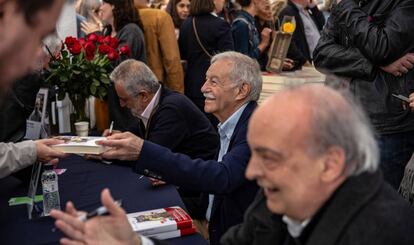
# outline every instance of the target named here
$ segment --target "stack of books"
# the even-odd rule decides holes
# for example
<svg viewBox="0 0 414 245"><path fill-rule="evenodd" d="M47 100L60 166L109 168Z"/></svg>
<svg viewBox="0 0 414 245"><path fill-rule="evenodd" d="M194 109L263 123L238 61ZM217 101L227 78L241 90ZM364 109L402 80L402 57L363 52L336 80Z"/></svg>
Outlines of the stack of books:
<svg viewBox="0 0 414 245"><path fill-rule="evenodd" d="M134 231L142 235L162 240L177 237L183 236L196 233L195 227L191 218L183 209L177 206L165 208L150 210L141 212L131 213L127 215L130 223Z"/></svg>

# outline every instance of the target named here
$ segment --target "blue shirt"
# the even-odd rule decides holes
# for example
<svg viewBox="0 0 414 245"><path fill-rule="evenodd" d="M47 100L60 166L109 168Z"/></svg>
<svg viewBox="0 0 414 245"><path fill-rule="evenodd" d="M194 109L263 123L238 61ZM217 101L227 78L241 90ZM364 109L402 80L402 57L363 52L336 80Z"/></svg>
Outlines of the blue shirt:
<svg viewBox="0 0 414 245"><path fill-rule="evenodd" d="M223 123L219 123L217 127L218 127L218 130L220 138L220 148L217 161L221 161L224 155L227 153L233 133L238 122L242 114L248 103L247 103L242 106L235 112ZM214 195L210 194L209 197L209 204L206 212L206 216L207 220L209 220L211 215L212 205L213 205Z"/></svg>
<svg viewBox="0 0 414 245"><path fill-rule="evenodd" d="M256 26L254 17L245 11L241 10L237 16L234 20L232 26L232 32L234 43L235 51L245 54L254 59L258 59L260 55L260 51L258 47L260 41L260 37Z"/></svg>

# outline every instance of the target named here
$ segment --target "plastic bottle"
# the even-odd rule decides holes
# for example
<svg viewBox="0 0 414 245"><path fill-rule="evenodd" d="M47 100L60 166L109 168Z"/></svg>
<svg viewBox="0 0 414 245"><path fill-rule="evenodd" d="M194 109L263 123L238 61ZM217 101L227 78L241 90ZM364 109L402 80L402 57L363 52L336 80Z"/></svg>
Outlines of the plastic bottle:
<svg viewBox="0 0 414 245"><path fill-rule="evenodd" d="M44 165L45 170L42 174L41 178L43 197L43 215L47 217L52 209L56 209L60 210L60 198L58 188L58 177L54 170L52 165Z"/></svg>

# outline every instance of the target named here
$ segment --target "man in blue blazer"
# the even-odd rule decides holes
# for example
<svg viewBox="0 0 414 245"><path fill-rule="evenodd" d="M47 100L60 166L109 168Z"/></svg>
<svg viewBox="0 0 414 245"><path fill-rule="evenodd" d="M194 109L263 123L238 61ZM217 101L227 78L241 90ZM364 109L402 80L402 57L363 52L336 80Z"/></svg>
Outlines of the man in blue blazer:
<svg viewBox="0 0 414 245"><path fill-rule="evenodd" d="M246 139L248 121L257 104L262 85L262 80L259 66L257 62L245 55L235 52L224 52L213 57L211 65L206 75L206 81L202 88L202 92L205 97L205 112L214 114L220 122L218 129L220 136L220 149L216 160L191 159L188 155L173 153L169 149L142 139L130 133L121 133L108 137L108 140L99 143L113 148L102 154L103 158L135 161L134 170L138 173L144 174L150 177L157 178L172 184L208 193L203 202L207 220L209 220L209 232L210 244L219 244L219 239L228 228L243 221L243 214L253 200L258 188L255 183L247 180L244 175L245 170L250 157L250 151Z"/></svg>

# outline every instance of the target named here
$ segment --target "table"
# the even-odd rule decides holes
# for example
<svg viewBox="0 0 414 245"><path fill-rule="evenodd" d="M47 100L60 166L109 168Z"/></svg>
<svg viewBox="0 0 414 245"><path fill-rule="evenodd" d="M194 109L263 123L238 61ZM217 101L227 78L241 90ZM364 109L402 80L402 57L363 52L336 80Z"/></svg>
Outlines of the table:
<svg viewBox="0 0 414 245"><path fill-rule="evenodd" d="M81 210L90 211L101 205L100 198L100 193L102 189L106 187L110 188L112 194L115 199L122 199L122 206L128 213L177 205L183 207L184 206L174 186L168 185L157 187L152 187L148 179L132 172L131 168L126 166L108 165L97 162L88 161L78 156L72 156L68 158L60 161L58 168L68 168L65 173L59 176L59 188L62 209L68 200L74 201L76 207ZM44 217L32 220L27 219L26 205L9 207L7 202L10 197L27 195L28 184L24 184L19 180L10 176L0 180L0 244L56 244L63 234L59 231L52 232L54 219L48 217ZM198 234L188 236L169 240L171 244L189 244L194 245L208 243Z"/></svg>
<svg viewBox="0 0 414 245"><path fill-rule="evenodd" d="M293 72L283 72L278 74L272 73L266 73L268 72L262 74L263 84L262 91L258 103L260 104L269 97L276 92L282 89L287 86L291 85L295 85L305 83L325 83L325 75L319 72L313 67L303 67L302 70L298 70Z"/></svg>

